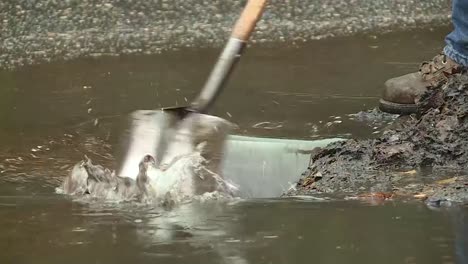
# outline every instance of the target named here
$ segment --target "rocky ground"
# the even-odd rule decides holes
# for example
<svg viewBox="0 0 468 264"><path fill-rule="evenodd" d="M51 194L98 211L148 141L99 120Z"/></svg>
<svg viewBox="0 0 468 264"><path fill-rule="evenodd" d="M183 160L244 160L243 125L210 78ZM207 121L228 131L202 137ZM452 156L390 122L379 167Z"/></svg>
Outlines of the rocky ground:
<svg viewBox="0 0 468 264"><path fill-rule="evenodd" d="M429 91L419 99L419 113L397 119L379 138L364 140L350 140L331 144L322 149L318 149L311 157L310 165L297 184L296 189L290 191L285 195L327 193L334 193L345 194L358 197L375 197L383 199L394 198L395 196L420 198L432 204L456 202L468 203L468 176L464 173L468 167L468 76L464 74L453 78L445 85Z"/></svg>
<svg viewBox="0 0 468 264"><path fill-rule="evenodd" d="M245 0L105 0L101 1L89 0L0 0L0 69L10 69L20 66L40 63L56 60L72 59L84 56L89 57L106 55L137 54L152 54L171 49L187 47L220 47L225 41L235 20L239 15ZM378 33L392 29L407 29L450 24L450 1L442 0L417 1L411 0L348 0L344 1L324 0L271 0L262 21L258 25L253 42L287 42L292 43L327 37L333 37L366 32Z"/></svg>

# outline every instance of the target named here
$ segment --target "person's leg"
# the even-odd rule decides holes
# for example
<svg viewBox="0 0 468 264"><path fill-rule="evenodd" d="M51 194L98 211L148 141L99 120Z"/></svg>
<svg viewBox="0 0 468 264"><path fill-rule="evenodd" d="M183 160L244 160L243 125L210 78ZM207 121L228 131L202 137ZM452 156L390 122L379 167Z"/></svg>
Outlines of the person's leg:
<svg viewBox="0 0 468 264"><path fill-rule="evenodd" d="M452 218L454 229L454 235L455 251L456 263L468 263L468 212L465 208L461 207L462 208L456 208L452 209L450 213Z"/></svg>
<svg viewBox="0 0 468 264"><path fill-rule="evenodd" d="M429 88L436 87L446 82L451 75L464 71L468 65L468 0L452 0L452 20L454 29L446 38L446 46L442 54L436 56L431 61L422 63L419 71L402 76L393 78L386 81L379 107L382 111L391 113L402 114L409 114L417 111L416 98L423 93Z"/></svg>
<svg viewBox="0 0 468 264"><path fill-rule="evenodd" d="M452 0L452 21L454 29L445 39L447 45L444 49L444 54L459 64L464 66L468 66L468 0Z"/></svg>

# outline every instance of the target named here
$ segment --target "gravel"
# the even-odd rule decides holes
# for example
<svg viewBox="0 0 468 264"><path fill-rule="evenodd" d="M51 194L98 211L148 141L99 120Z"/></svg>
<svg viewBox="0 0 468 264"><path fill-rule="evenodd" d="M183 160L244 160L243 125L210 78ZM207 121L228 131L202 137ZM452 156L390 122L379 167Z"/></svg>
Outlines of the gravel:
<svg viewBox="0 0 468 264"><path fill-rule="evenodd" d="M0 5L0 69L13 69L20 66L48 62L54 60L67 60L84 56L89 57L107 55L115 56L123 54L154 54L169 50L191 47L219 47L223 45L235 20L243 7L245 0L90 0L1 0ZM317 39L361 33L377 33L385 31L437 25L450 23L450 1L442 0L413 1L408 0L271 0L267 10L253 38L253 43L272 43L285 42L291 44Z"/></svg>

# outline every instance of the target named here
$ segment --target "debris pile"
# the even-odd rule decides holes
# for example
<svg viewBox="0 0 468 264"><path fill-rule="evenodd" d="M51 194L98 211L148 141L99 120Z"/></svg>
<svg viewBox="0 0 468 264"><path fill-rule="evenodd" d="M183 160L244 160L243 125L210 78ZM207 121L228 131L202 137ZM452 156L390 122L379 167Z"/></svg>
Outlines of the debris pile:
<svg viewBox="0 0 468 264"><path fill-rule="evenodd" d="M426 92L418 99L419 113L399 118L383 132L381 136L375 139L359 140L350 140L332 143L324 148L316 150L311 156L310 165L303 174L295 189L288 191L285 195L321 193L355 193L381 191L397 192L404 195L421 197L431 202L444 200L458 202L468 202L468 177L463 173L468 166L468 77L465 73L454 77L446 84ZM453 178L455 175L457 179L440 185L440 180L446 178Z"/></svg>

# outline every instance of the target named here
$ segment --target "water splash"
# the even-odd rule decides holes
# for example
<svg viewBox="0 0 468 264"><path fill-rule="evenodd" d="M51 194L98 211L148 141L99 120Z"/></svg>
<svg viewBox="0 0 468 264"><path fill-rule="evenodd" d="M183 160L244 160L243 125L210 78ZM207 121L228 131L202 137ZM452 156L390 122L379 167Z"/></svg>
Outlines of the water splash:
<svg viewBox="0 0 468 264"><path fill-rule="evenodd" d="M150 166L147 171L149 182L149 191L144 191L134 180L111 175L111 179L107 181L103 180L93 184L89 179L96 176L88 174L93 172L84 169L85 161L78 162L59 187L54 190L58 194L64 194L71 195L76 201L88 203L110 202L117 203L123 203L132 202L158 206L173 206L179 204L189 203L194 200L200 201L217 200L221 200L225 201L234 198L238 188L234 183L224 180L222 176L209 169L207 165L210 161L206 159L202 156L200 150L195 152L179 157L169 165L167 164L161 168ZM90 166L100 167L100 165L91 165ZM125 180L125 184L120 183Z"/></svg>

